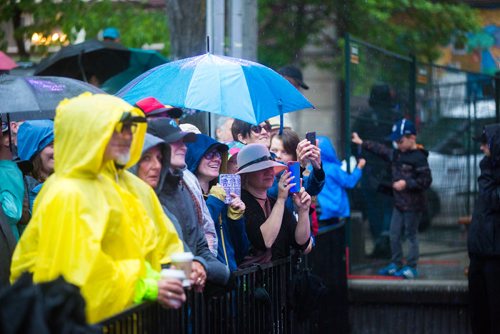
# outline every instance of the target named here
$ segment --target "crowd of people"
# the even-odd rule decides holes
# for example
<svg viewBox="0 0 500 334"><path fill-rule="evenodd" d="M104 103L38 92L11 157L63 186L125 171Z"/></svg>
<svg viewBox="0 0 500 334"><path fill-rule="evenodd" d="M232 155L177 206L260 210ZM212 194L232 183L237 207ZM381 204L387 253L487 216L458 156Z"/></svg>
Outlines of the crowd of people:
<svg viewBox="0 0 500 334"><path fill-rule="evenodd" d="M338 236L338 263L345 261L345 219L351 215L346 189L353 188L361 178L366 159L360 158L350 174L343 169L329 138L303 139L290 127L274 129L269 121L254 125L235 119L221 117L215 139L189 124L178 124L182 109L164 105L151 96L138 102L133 106L116 96L86 93L59 103L54 120L45 120L3 123L0 151L0 210L2 259L0 269L1 285L11 284L25 272L31 272L36 283L54 280L60 275L80 288L85 301L88 320L95 323L141 301L155 300L166 307L179 308L186 298L182 281L161 275L161 269L172 267L172 256L189 251L193 256L188 281L195 291L208 293L230 288L236 271L253 265L266 263L294 254L306 254L313 251L319 225L335 225ZM392 163L395 204L391 226L392 262L380 273L415 279L418 254L415 223L421 210L418 204L432 180L424 150L417 146L414 127L410 120L401 119L390 134L397 145L396 151L362 139L354 132L352 142L383 156ZM412 244L406 265L402 262L401 241L404 230ZM286 68L285 74L293 79L298 88L308 89L293 68ZM220 179L231 174L238 191L224 187ZM294 162L300 165L300 173L294 175L288 165ZM346 288L345 265L339 281Z"/></svg>
<svg viewBox="0 0 500 334"><path fill-rule="evenodd" d="M218 287L230 286L233 273L239 269L288 256L293 249L306 254L313 249L313 236L311 232L311 195L319 195L324 185L325 174L322 168L321 152L317 144L302 140L291 130L273 136L274 147L280 141L281 149L270 151L271 131L267 122L256 126L232 119L232 140L226 143L218 141L205 134L183 131L177 120L168 116L169 108L151 97L133 106L114 96L86 93L59 103L54 120L25 121L11 124L19 128L15 136L3 122L0 168L2 175L1 196L2 245L8 250L1 255L9 259L2 263L2 285L13 283L25 272L31 272L35 282L51 281L61 275L80 288L87 304L86 311L89 322L97 322L122 310L131 304L145 300L156 300L167 307L178 307L186 299L181 281L160 276L161 269L171 266L173 253L191 252L193 256L190 284L196 291L209 291ZM227 193L218 180L221 174L239 175L241 191ZM301 163L303 176L296 180L287 169L286 162L296 160ZM290 189L297 184L300 191L290 194Z"/></svg>

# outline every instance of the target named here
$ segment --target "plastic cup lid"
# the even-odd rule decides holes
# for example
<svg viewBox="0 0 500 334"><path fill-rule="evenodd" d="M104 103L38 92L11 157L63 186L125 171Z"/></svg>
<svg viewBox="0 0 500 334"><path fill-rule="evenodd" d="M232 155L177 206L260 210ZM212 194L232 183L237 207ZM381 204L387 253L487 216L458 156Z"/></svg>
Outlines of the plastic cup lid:
<svg viewBox="0 0 500 334"><path fill-rule="evenodd" d="M181 280L187 279L183 270L173 269L162 269L161 272L161 277L168 278L173 278Z"/></svg>
<svg viewBox="0 0 500 334"><path fill-rule="evenodd" d="M171 255L171 260L175 262L181 262L188 261L192 261L194 257L192 253L190 252L185 252L183 253L175 253Z"/></svg>

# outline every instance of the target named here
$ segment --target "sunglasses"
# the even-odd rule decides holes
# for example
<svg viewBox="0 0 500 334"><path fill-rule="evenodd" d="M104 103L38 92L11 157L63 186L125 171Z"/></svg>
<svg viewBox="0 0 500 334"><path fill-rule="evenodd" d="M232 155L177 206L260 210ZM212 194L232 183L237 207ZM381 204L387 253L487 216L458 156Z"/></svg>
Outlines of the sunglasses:
<svg viewBox="0 0 500 334"><path fill-rule="evenodd" d="M117 124L115 128L115 132L120 133L130 133L134 134L136 132L137 128L137 123L126 122L126 123L121 122L117 123Z"/></svg>
<svg viewBox="0 0 500 334"><path fill-rule="evenodd" d="M208 160L213 160L214 158L221 159L222 159L222 155L220 151L216 150L212 150L212 151L205 153L203 157Z"/></svg>
<svg viewBox="0 0 500 334"><path fill-rule="evenodd" d="M266 132L271 132L271 126L268 124L267 124L263 126L259 125L252 125L250 129L251 129L251 131L257 134L260 134L263 128L264 130L265 128Z"/></svg>

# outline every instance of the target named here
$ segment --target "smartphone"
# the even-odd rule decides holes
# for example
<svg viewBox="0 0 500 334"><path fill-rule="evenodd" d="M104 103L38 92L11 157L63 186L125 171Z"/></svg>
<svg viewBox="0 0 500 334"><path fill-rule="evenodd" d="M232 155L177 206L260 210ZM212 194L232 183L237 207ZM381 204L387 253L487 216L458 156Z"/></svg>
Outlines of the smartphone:
<svg viewBox="0 0 500 334"><path fill-rule="evenodd" d="M288 171L291 172L291 176L295 177L291 182L296 184L294 186L290 188L290 193L298 193L300 190L301 185L300 174L300 163L297 161L290 161L287 163Z"/></svg>
<svg viewBox="0 0 500 334"><path fill-rule="evenodd" d="M224 203L228 204L231 203L232 199L230 193L234 193L239 196L241 197L241 178L239 174L220 174L219 177L219 183L224 189L226 193L226 197L225 198Z"/></svg>
<svg viewBox="0 0 500 334"><path fill-rule="evenodd" d="M316 145L316 132L307 132L305 138L306 136L306 138L312 145Z"/></svg>

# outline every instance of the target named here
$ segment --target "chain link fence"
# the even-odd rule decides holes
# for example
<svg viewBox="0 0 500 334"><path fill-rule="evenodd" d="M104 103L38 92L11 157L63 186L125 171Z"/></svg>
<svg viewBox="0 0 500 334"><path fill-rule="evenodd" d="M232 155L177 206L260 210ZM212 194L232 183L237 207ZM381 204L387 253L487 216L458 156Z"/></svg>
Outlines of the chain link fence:
<svg viewBox="0 0 500 334"><path fill-rule="evenodd" d="M477 177L479 173L479 162L482 157L478 144L472 140L481 130L483 125L498 122L499 116L498 101L499 95L498 78L448 67L419 63L414 58L402 56L353 38L345 38L345 111L344 126L346 130L344 139L346 156L363 156L368 160L361 181L351 193L351 209L354 213L361 212L364 226L367 258L388 259L390 255L388 232L393 204L389 163L351 144L349 132L356 131L363 140L371 140L385 143L389 148L393 145L388 138L393 123L403 117L414 121L417 129L417 140L429 153L428 159L433 178L432 186L427 192L427 209L420 223L421 238L424 242L420 252L443 252L466 248L465 228L458 221L466 221L472 212L477 191ZM352 159L347 168L353 169L355 163ZM351 235L361 232L351 229ZM353 229L360 228L351 223ZM426 245L427 241L436 245ZM357 259L362 263L365 259Z"/></svg>

